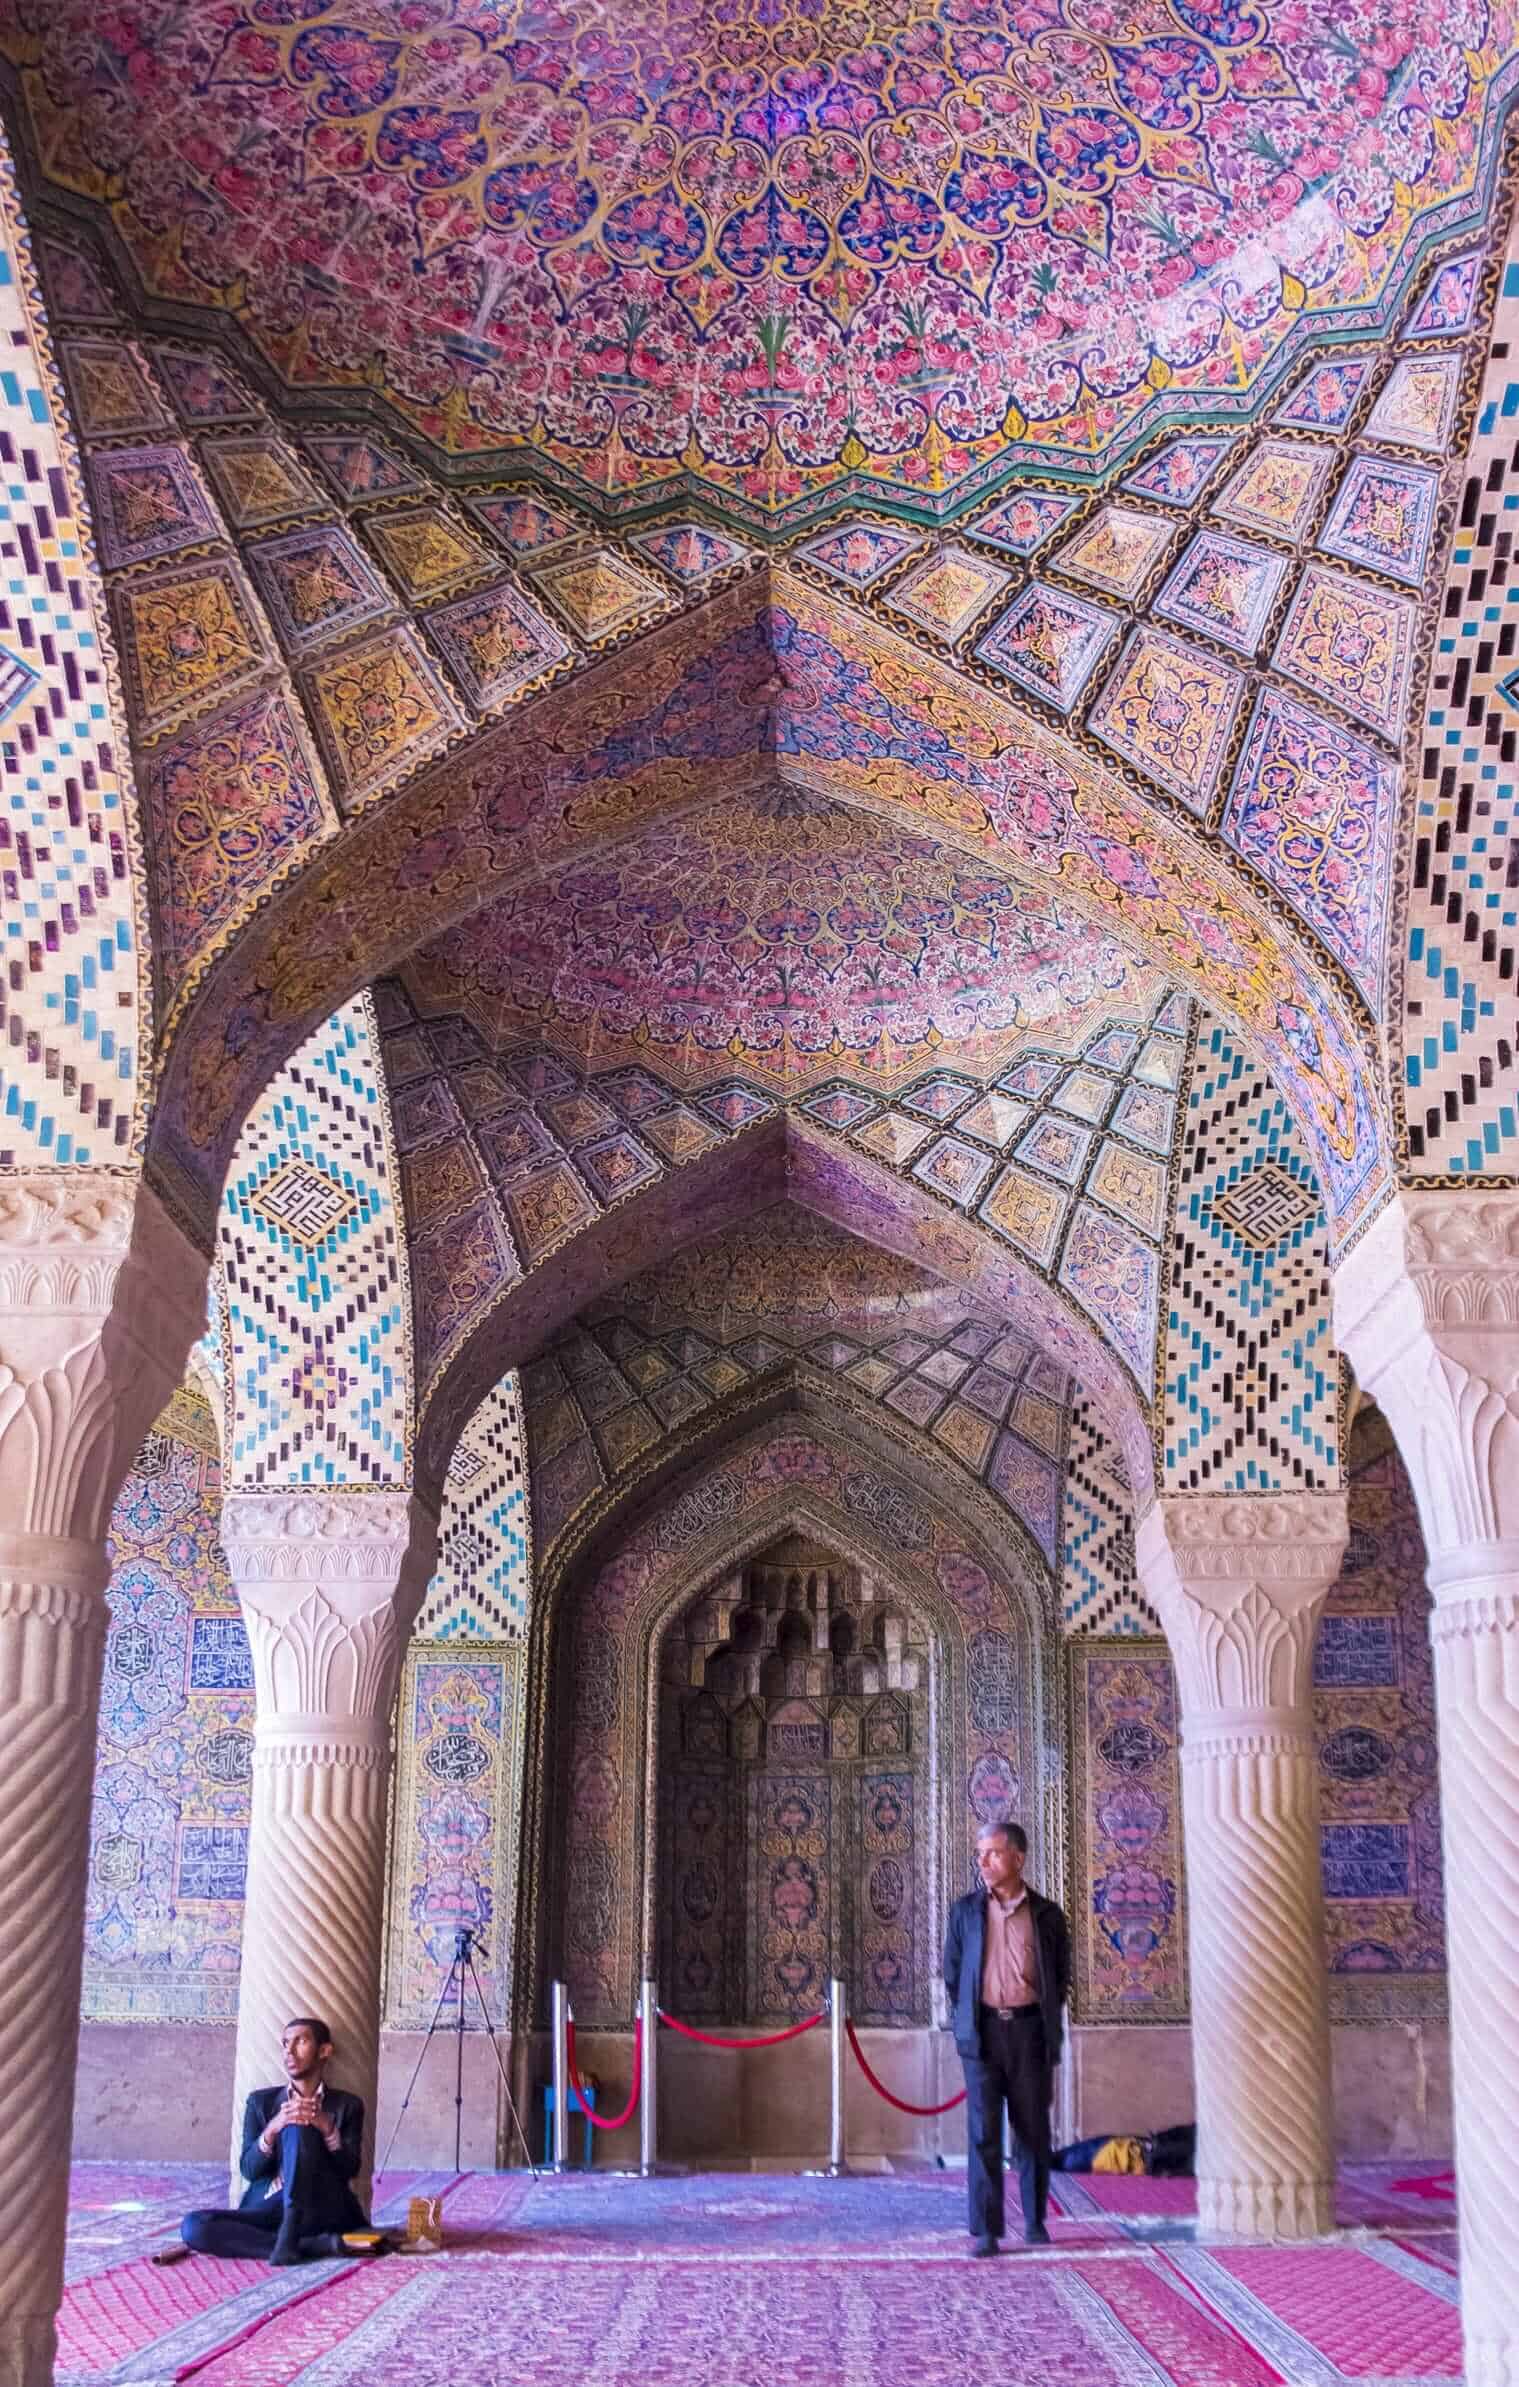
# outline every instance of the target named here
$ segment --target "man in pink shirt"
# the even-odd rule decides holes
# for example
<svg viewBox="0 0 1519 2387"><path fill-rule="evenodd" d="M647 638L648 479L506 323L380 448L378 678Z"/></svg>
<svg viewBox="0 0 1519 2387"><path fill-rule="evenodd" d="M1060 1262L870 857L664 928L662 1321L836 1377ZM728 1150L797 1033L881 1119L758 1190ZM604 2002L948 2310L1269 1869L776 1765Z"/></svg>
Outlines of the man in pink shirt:
<svg viewBox="0 0 1519 2387"><path fill-rule="evenodd" d="M1063 2010L1070 1982L1070 1932L1060 1907L1025 1884L1027 1836L1020 1824L1005 1820L982 1829L974 1851L981 1885L956 1901L950 1911L943 1967L954 2033L966 2078L970 2225L976 2255L995 2255L1005 2224L1001 2118L1006 2105L1015 2144L1025 2243L1048 2244L1047 2207L1051 2149L1050 2120L1054 2070L1063 2049Z"/></svg>

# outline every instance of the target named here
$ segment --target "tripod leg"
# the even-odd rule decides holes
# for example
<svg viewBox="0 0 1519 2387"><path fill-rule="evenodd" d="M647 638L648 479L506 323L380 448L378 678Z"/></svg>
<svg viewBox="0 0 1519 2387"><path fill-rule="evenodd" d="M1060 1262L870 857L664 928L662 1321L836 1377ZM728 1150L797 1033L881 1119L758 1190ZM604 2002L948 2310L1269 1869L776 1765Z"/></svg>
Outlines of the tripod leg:
<svg viewBox="0 0 1519 2387"><path fill-rule="evenodd" d="M443 1985L405 2094L393 2125L384 2156L375 2173L376 2180L384 2175L403 2119L408 2108L432 2038L437 2029L444 2005L457 1974L460 2009L463 2004L463 1982L458 1958L456 1958Z"/></svg>
<svg viewBox="0 0 1519 2387"><path fill-rule="evenodd" d="M466 1961L495 2059L512 2126L523 2149L527 2167L534 2178L538 2178L538 2168L533 2160L532 2151L522 2126L480 1980L471 1956Z"/></svg>

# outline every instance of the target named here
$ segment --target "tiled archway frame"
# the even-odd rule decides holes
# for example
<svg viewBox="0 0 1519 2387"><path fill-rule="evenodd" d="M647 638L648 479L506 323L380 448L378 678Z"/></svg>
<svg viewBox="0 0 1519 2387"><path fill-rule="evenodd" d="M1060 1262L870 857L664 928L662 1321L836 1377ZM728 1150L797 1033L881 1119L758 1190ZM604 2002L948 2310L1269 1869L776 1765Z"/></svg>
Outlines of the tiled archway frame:
<svg viewBox="0 0 1519 2387"><path fill-rule="evenodd" d="M1044 1628L1048 1586L1021 1580L1005 1554L968 1529L942 1489L928 1496L873 1446L861 1446L832 1422L775 1419L722 1456L672 1480L646 1514L632 1523L633 1499L604 1521L601 1562L547 1587L535 1617L529 1711L535 1719L523 1868L526 1902L518 1943L548 1965L547 1916L576 1901L579 1943L569 1951L578 2016L616 2027L630 2014L649 1918L643 1909L653 1761L647 1706L661 1627L687 1600L790 1530L815 1530L845 1557L907 1594L935 1628L945 1675L938 1833L941 1851L972 1827L978 1801L1005 1809L1014 1770L1006 1731L976 1725L968 1676L967 1647L980 1632L1003 1635L1016 1702L1017 1746L1038 1769L1038 1780L1015 1782L1045 1878L1053 1879L1063 1847L1055 1641ZM518 1995L535 1995L524 1963Z"/></svg>

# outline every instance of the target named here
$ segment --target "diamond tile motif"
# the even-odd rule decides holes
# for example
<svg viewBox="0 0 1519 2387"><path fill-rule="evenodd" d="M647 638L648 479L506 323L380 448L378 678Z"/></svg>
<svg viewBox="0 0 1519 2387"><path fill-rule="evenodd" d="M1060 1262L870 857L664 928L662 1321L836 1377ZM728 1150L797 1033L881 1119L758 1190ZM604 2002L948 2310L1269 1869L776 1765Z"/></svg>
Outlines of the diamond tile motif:
<svg viewBox="0 0 1519 2387"><path fill-rule="evenodd" d="M1347 712L1396 741L1402 732L1417 622L1416 602L1314 565L1305 571L1274 654L1275 667L1313 690L1330 696Z"/></svg>
<svg viewBox="0 0 1519 2387"><path fill-rule="evenodd" d="M1312 366L1274 415L1272 420L1280 426L1320 430L1340 429L1350 419L1374 361L1369 354L1331 358Z"/></svg>
<svg viewBox="0 0 1519 2387"><path fill-rule="evenodd" d="M1147 628L1136 632L1093 710L1089 725L1104 742L1174 793L1199 817L1207 812L1245 682L1238 671L1165 634Z"/></svg>
<svg viewBox="0 0 1519 2387"><path fill-rule="evenodd" d="M537 584L573 630L590 644L610 639L668 609L672 601L664 586L606 549L552 563L535 575Z"/></svg>
<svg viewBox="0 0 1519 2387"><path fill-rule="evenodd" d="M1064 715L1070 712L1089 683L1104 652L1119 628L1119 617L1107 609L1034 582L1019 595L974 650L977 656L1013 681L1044 699Z"/></svg>
<svg viewBox="0 0 1519 2387"><path fill-rule="evenodd" d="M1092 1134L1086 1129L1051 1115L1038 1120L1014 1149L1017 1158L1045 1171L1069 1185L1075 1184L1084 1168L1093 1143Z"/></svg>
<svg viewBox="0 0 1519 2387"><path fill-rule="evenodd" d="M1153 1086L1131 1084L1122 1097L1110 1125L1125 1136L1159 1154L1169 1155L1174 1132L1175 1103L1170 1095Z"/></svg>
<svg viewBox="0 0 1519 2387"><path fill-rule="evenodd" d="M542 557L581 533L583 526L574 516L535 497L517 493L507 493L466 499L469 511L504 543L514 557L520 560Z"/></svg>
<svg viewBox="0 0 1519 2387"><path fill-rule="evenodd" d="M1265 439L1226 484L1211 509L1221 517L1294 540L1305 534L1335 460L1331 447L1311 447L1283 440Z"/></svg>
<svg viewBox="0 0 1519 2387"><path fill-rule="evenodd" d="M1005 1072L998 1084L1017 1095L1036 1097L1047 1089L1061 1073L1061 1064L1044 1059L1028 1058L1016 1063Z"/></svg>
<svg viewBox="0 0 1519 2387"><path fill-rule="evenodd" d="M628 1131L623 1130L607 1138L585 1147L577 1155L578 1164L601 1199L609 1204L660 1173L659 1165Z"/></svg>
<svg viewBox="0 0 1519 2387"><path fill-rule="evenodd" d="M876 1154L893 1166L904 1166L929 1138L932 1132L930 1127L913 1123L896 1112L888 1112L854 1131L854 1140L864 1148Z"/></svg>
<svg viewBox="0 0 1519 2387"><path fill-rule="evenodd" d="M1263 1252L1273 1250L1317 1214L1319 1205L1315 1197L1281 1163L1266 1159L1211 1201L1212 1215L1252 1250Z"/></svg>
<svg viewBox="0 0 1519 2387"><path fill-rule="evenodd" d="M891 606L947 644L958 640L1010 583L1011 573L964 548L950 546L909 572L888 599Z"/></svg>
<svg viewBox="0 0 1519 2387"><path fill-rule="evenodd" d="M334 432L305 434L304 446L338 496L346 502L357 503L409 494L422 488L416 473L377 441L368 436Z"/></svg>
<svg viewBox="0 0 1519 2387"><path fill-rule="evenodd" d="M1155 601L1155 612L1209 635L1247 655L1253 655L1262 638L1288 566L1286 558L1209 530L1195 536Z"/></svg>
<svg viewBox="0 0 1519 2387"><path fill-rule="evenodd" d="M803 1114L818 1120L822 1124L840 1131L847 1131L873 1115L879 1106L874 1099L846 1086L822 1088L798 1105Z"/></svg>
<svg viewBox="0 0 1519 2387"><path fill-rule="evenodd" d="M103 564L116 570L158 558L193 545L221 538L221 529L200 487L187 454L180 447L166 446L117 449L97 453L89 462L94 519Z"/></svg>
<svg viewBox="0 0 1519 2387"><path fill-rule="evenodd" d="M153 363L183 423L195 430L226 422L257 421L260 409L243 382L211 352L182 350L165 346L153 349Z"/></svg>
<svg viewBox="0 0 1519 2387"><path fill-rule="evenodd" d="M1433 470L1362 455L1353 460L1319 542L1328 553L1374 568L1418 588L1423 582L1434 525L1440 478Z"/></svg>
<svg viewBox="0 0 1519 2387"><path fill-rule="evenodd" d="M1009 1165L980 1206L980 1216L1041 1267L1050 1265L1069 1204L1069 1196ZM980 1371L986 1377L993 1371Z"/></svg>
<svg viewBox="0 0 1519 2387"><path fill-rule="evenodd" d="M862 589L872 585L921 544L921 534L902 527L859 523L809 539L792 552L795 559L807 561L850 588Z"/></svg>
<svg viewBox="0 0 1519 2387"><path fill-rule="evenodd" d="M1054 1106L1062 1111L1091 1123L1098 1122L1104 1118L1112 1102L1116 1088L1111 1081L1091 1070L1077 1069L1068 1074L1052 1098Z"/></svg>
<svg viewBox="0 0 1519 2387"><path fill-rule="evenodd" d="M265 646L232 566L220 559L149 578L123 581L114 590L124 674L135 698L135 717L139 736L154 736L241 689L266 662Z"/></svg>
<svg viewBox="0 0 1519 2387"><path fill-rule="evenodd" d="M1431 354L1402 359L1395 365L1372 410L1366 429L1368 437L1434 454L1443 454L1448 444L1458 404L1461 368L1461 356Z"/></svg>
<svg viewBox="0 0 1519 2387"><path fill-rule="evenodd" d="M941 1136L913 1165L912 1175L961 1207L975 1200L995 1164L985 1152L952 1136Z"/></svg>
<svg viewBox="0 0 1519 2387"><path fill-rule="evenodd" d="M1109 1029L1100 1032L1088 1042L1085 1051L1087 1058L1110 1069L1121 1070L1127 1065L1137 1047L1139 1040L1137 1033L1131 1030Z"/></svg>
<svg viewBox="0 0 1519 2387"><path fill-rule="evenodd" d="M1181 507L1189 506L1208 480L1230 443L1224 438L1184 437L1172 440L1122 483L1123 489Z"/></svg>
<svg viewBox="0 0 1519 2387"><path fill-rule="evenodd" d="M569 641L527 598L507 582L471 594L428 615L425 626L472 704L482 711L498 710L543 686L574 653Z"/></svg>
<svg viewBox="0 0 1519 2387"><path fill-rule="evenodd" d="M740 1081L713 1088L700 1097L699 1108L729 1132L737 1132L755 1120L772 1112L775 1106L769 1098Z"/></svg>
<svg viewBox="0 0 1519 2387"><path fill-rule="evenodd" d="M277 635L288 652L299 659L336 636L350 633L382 616L392 605L391 593L345 529L324 523L252 545L248 557Z"/></svg>
<svg viewBox="0 0 1519 2387"><path fill-rule="evenodd" d="M1127 1225L1085 1202L1076 1208L1061 1260L1058 1280L1091 1315L1128 1365L1148 1397L1154 1378L1160 1260L1156 1249Z"/></svg>
<svg viewBox="0 0 1519 2387"><path fill-rule="evenodd" d="M249 1196L249 1204L277 1234L309 1252L328 1242L345 1222L357 1216L360 1206L356 1196L331 1176L321 1164L296 1154L287 1160Z"/></svg>
<svg viewBox="0 0 1519 2387"><path fill-rule="evenodd" d="M957 1077L946 1075L920 1080L899 1098L901 1108L918 1116L940 1122L949 1121L966 1104L975 1091L974 1085Z"/></svg>
<svg viewBox="0 0 1519 2387"><path fill-rule="evenodd" d="M245 531L269 526L311 511L324 502L315 484L286 445L272 436L261 434L206 443L201 452L231 528Z"/></svg>
<svg viewBox="0 0 1519 2387"><path fill-rule="evenodd" d="M1481 250L1441 263L1427 289L1410 314L1404 330L1404 338L1461 334L1472 328L1476 318L1482 259Z"/></svg>
<svg viewBox="0 0 1519 2387"><path fill-rule="evenodd" d="M1274 688L1266 688L1257 700L1221 824L1221 833L1234 850L1260 870L1280 894L1336 952L1364 991L1373 999L1379 984L1391 885L1390 860L1398 808L1399 774L1395 765L1357 737Z"/></svg>
<svg viewBox="0 0 1519 2387"><path fill-rule="evenodd" d="M961 1132L969 1133L1002 1149L1027 1121L1029 1105L993 1091L963 1114L957 1123Z"/></svg>
<svg viewBox="0 0 1519 2387"><path fill-rule="evenodd" d="M1082 501L1079 497L1027 490L1005 501L965 528L971 536L1020 558L1030 556L1058 529Z"/></svg>
<svg viewBox="0 0 1519 2387"><path fill-rule="evenodd" d="M1121 1214L1148 1236L1158 1239L1165 1221L1167 1170L1161 1162L1135 1154L1116 1142L1106 1141L1088 1178L1087 1191L1090 1197Z"/></svg>
<svg viewBox="0 0 1519 2387"><path fill-rule="evenodd" d="M173 429L137 353L123 342L112 340L70 340L61 345L64 370L74 404L74 420L80 434L87 439L109 437L144 438Z"/></svg>
<svg viewBox="0 0 1519 2387"><path fill-rule="evenodd" d="M629 545L669 573L686 588L701 586L721 571L744 560L750 552L737 541L700 523L688 521L670 524L635 535Z"/></svg>
<svg viewBox="0 0 1519 2387"><path fill-rule="evenodd" d="M1123 597L1134 595L1174 535L1173 525L1152 515L1114 505L1105 506L1053 559L1061 570Z"/></svg>
<svg viewBox="0 0 1519 2387"><path fill-rule="evenodd" d="M343 808L349 812L438 749L461 724L456 710L412 631L399 628L316 663L307 679L316 726Z"/></svg>
<svg viewBox="0 0 1519 2387"><path fill-rule="evenodd" d="M464 582L496 567L496 557L439 506L425 506L371 518L366 527L378 552L409 600L424 605Z"/></svg>

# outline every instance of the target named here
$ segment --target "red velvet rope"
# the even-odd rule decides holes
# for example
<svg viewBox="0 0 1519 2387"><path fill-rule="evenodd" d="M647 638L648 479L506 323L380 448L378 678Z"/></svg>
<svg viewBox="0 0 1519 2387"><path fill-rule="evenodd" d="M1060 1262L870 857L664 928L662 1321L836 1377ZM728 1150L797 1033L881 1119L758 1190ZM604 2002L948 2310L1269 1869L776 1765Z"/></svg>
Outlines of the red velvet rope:
<svg viewBox="0 0 1519 2387"><path fill-rule="evenodd" d="M827 2010L823 2009L796 2025L768 2035L744 2037L720 2036L697 2029L679 2020L662 2009L657 2009L659 2020L689 2039L715 2047L739 2049L770 2047L795 2038L817 2027L827 2018Z"/></svg>
<svg viewBox="0 0 1519 2387"><path fill-rule="evenodd" d="M642 2052L642 2017L634 2021L633 2075L629 2098L622 2112L615 2117L604 2117L594 2112L587 2100L587 2093L579 2076L576 2061L575 2025L571 2020L567 2026L567 2069L570 2084L580 2099L583 2112L594 2127L604 2130L616 2130L626 2125L632 2117L638 2104L641 2088Z"/></svg>
<svg viewBox="0 0 1519 2387"><path fill-rule="evenodd" d="M853 2022L846 2019L846 2030L850 2045L857 2061L868 2082L881 2098L899 2111L912 2116L925 2118L940 2115L954 2109L964 2102L968 2092L964 2089L943 2104L926 2106L909 2103L896 2096L878 2078L864 2054Z"/></svg>

